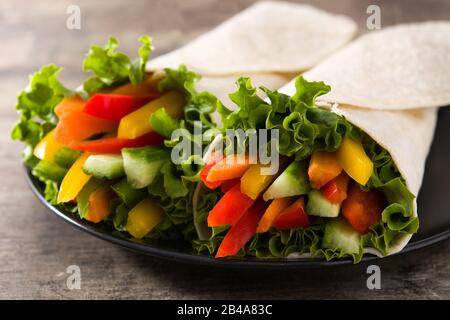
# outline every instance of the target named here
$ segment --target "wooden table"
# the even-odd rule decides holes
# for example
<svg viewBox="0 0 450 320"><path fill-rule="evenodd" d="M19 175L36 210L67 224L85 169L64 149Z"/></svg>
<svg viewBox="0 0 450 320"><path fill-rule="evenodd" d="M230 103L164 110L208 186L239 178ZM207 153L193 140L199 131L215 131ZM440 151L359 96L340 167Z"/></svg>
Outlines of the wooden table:
<svg viewBox="0 0 450 320"><path fill-rule="evenodd" d="M115 35L121 40L124 51L135 54L138 36L149 32L154 38L157 49L155 55L167 52L185 43L251 4L254 1L185 0L120 1L116 0L86 1L49 1L1 0L0 5L0 144L0 298L155 298L159 299L178 298L342 298L346 299L375 298L450 298L450 241L443 242L426 249L385 259L378 263L381 269L382 290L368 290L366 286L366 264L310 270L289 270L278 272L227 270L181 265L131 253L81 232L48 212L33 196L26 183L19 155L21 145L10 141L9 132L16 117L14 110L15 94L27 84L27 75L45 64L52 62L65 67L62 78L68 86L77 86L84 77L80 67L84 54L91 43L104 44L108 35ZM386 1L378 1L382 11L382 24L386 26L397 23L435 19L450 19L450 2L445 0L423 1ZM367 6L374 2L361 0L323 1L305 1L332 12L353 16L364 33ZM67 5L77 3L81 9L81 30L66 29ZM68 290L66 283L68 265L78 265L81 270L81 290Z"/></svg>

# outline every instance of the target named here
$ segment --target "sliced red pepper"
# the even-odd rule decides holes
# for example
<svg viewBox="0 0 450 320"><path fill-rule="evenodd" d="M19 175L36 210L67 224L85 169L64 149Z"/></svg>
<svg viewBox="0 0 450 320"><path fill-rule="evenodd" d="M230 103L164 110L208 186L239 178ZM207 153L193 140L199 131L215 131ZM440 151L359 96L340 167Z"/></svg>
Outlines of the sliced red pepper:
<svg viewBox="0 0 450 320"><path fill-rule="evenodd" d="M224 194L225 193L231 189L235 184L240 183L240 178L234 178L236 179L222 181L221 186L220 184L221 190Z"/></svg>
<svg viewBox="0 0 450 320"><path fill-rule="evenodd" d="M248 209L242 216L229 230L226 234L219 247L216 257L217 258L232 256L236 255L255 234L258 223L266 209L267 205L264 201L260 200Z"/></svg>
<svg viewBox="0 0 450 320"><path fill-rule="evenodd" d="M126 115L136 110L153 99L151 96L147 97L135 97L126 95L108 94L95 94L89 99L84 108L84 112L93 116L111 121L118 122Z"/></svg>
<svg viewBox="0 0 450 320"><path fill-rule="evenodd" d="M155 132L151 132L134 139L106 138L96 140L76 142L69 145L71 149L90 152L95 153L109 153L113 154L120 153L123 148L134 148L141 147L149 145L159 145L163 143L164 137Z"/></svg>
<svg viewBox="0 0 450 320"><path fill-rule="evenodd" d="M369 228L380 221L382 212L386 205L386 200L383 194L376 190L370 190L366 192L361 189L358 183L355 182L350 185L347 198L342 205L342 213L344 217L356 231L362 234L369 232Z"/></svg>
<svg viewBox="0 0 450 320"><path fill-rule="evenodd" d="M322 194L332 203L342 203L347 197L347 192L348 186L350 179L348 175L343 171L340 175L329 182L321 189Z"/></svg>
<svg viewBox="0 0 450 320"><path fill-rule="evenodd" d="M304 199L305 198L301 197L292 204L285 209L276 217L274 221L273 226L278 229L283 230L301 227L305 227L309 226L309 220L304 207Z"/></svg>
<svg viewBox="0 0 450 320"><path fill-rule="evenodd" d="M234 225L241 217L244 213L254 202L251 198L244 194L240 190L240 182L239 182L234 186L227 192L224 195L217 203L213 209L209 212L208 219L208 227L214 227L224 225Z"/></svg>

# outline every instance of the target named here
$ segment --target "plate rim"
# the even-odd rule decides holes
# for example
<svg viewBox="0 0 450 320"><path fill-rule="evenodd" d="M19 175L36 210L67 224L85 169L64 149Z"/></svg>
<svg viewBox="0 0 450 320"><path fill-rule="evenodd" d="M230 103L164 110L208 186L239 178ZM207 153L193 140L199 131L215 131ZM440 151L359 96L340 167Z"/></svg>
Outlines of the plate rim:
<svg viewBox="0 0 450 320"><path fill-rule="evenodd" d="M104 233L89 227L89 224L71 216L48 202L40 192L39 181L31 174L31 170L24 164L23 165L27 182L33 193L42 204L54 214L68 223L85 232L91 235L130 251L166 260L188 264L229 268L275 269L284 268L312 268L338 266L353 264L352 259L346 259L327 261L321 258L308 258L259 260L253 259L216 259L208 256L162 248L155 246L135 242L125 239L120 238L111 234ZM450 238L450 229L448 229L423 239L417 241L411 240L404 249L397 253L386 257L381 257L370 255L364 255L360 263L383 259L387 259L394 256L418 250L435 244Z"/></svg>

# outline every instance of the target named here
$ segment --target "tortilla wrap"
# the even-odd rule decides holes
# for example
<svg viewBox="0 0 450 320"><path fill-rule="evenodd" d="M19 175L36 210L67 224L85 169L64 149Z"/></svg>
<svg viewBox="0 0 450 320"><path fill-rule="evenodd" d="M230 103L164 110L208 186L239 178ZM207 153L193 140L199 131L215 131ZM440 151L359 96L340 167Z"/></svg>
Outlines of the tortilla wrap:
<svg viewBox="0 0 450 320"><path fill-rule="evenodd" d="M437 119L437 115L438 107L406 110L380 110L328 103L321 102L320 105L329 109L333 112L346 118L349 122L363 130L367 134L390 153L399 171L405 180L407 186L412 193L417 197L422 183L426 161L433 138ZM389 255L399 252L404 248L411 238L411 234L404 235L398 238L390 246L389 251ZM295 87L292 82L280 89L280 92L291 95L295 94ZM376 249L366 249L364 252L382 256ZM415 199L414 203L413 214L417 218L417 205ZM370 103L368 106L374 108Z"/></svg>
<svg viewBox="0 0 450 320"><path fill-rule="evenodd" d="M356 33L357 29L356 24L349 18L340 15L330 14L310 6L284 2L264 1L256 4L241 12L183 47L179 49L150 61L148 65L149 70L161 69L169 67L176 68L181 64L185 64L189 69L202 75L202 79L198 85L199 90L206 90L212 92L225 104L229 106L232 104L227 95L235 90L234 82L240 76L250 76L256 86L263 85L271 89L277 89L298 74L312 67L350 41Z"/></svg>
<svg viewBox="0 0 450 320"><path fill-rule="evenodd" d="M318 65L304 74L305 79L312 81L323 81L332 87L332 91L317 100L376 109L391 109L432 108L450 103L450 21L420 23L406 24L370 32L354 41L343 49L326 59Z"/></svg>
<svg viewBox="0 0 450 320"><path fill-rule="evenodd" d="M332 112L343 116L370 136L390 153L411 192L417 197L422 183L426 161L432 141L436 124L438 107L450 104L450 74L447 69L450 64L450 22L426 22L395 26L364 35L304 74L309 81L322 81L331 86L331 92L316 99L322 106L330 108ZM402 235L390 247L389 254L397 253L405 247L412 235ZM295 94L295 83L292 81L279 90L285 94ZM372 248L365 251L380 256L382 255ZM417 216L417 205L415 200L414 205L414 216Z"/></svg>

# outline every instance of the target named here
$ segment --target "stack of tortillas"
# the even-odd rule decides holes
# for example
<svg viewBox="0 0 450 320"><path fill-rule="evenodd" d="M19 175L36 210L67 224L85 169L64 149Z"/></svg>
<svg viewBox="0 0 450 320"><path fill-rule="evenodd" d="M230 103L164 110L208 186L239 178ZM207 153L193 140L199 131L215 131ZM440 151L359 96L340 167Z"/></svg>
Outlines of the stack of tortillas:
<svg viewBox="0 0 450 320"><path fill-rule="evenodd" d="M329 94L320 97L320 102L336 113L345 116L349 121L363 130L390 152L410 190L417 196L422 182L425 164L434 133L438 107L450 104L450 22L429 22L396 26L370 32L344 47L356 33L356 24L346 17L326 13L308 6L279 2L261 2L242 12L211 31L178 50L153 60L149 65L151 70L177 66L182 63L192 70L204 75L198 87L216 94L227 106L232 106L227 95L235 90L235 79L240 76L250 76L254 85L263 85L275 90L302 72L307 80L323 81L333 88ZM406 234L390 247L389 255L398 252L407 244L411 236ZM295 92L295 83L291 82L280 88L283 93L291 94ZM413 212L417 216L417 205ZM373 250L369 253L380 254Z"/></svg>

